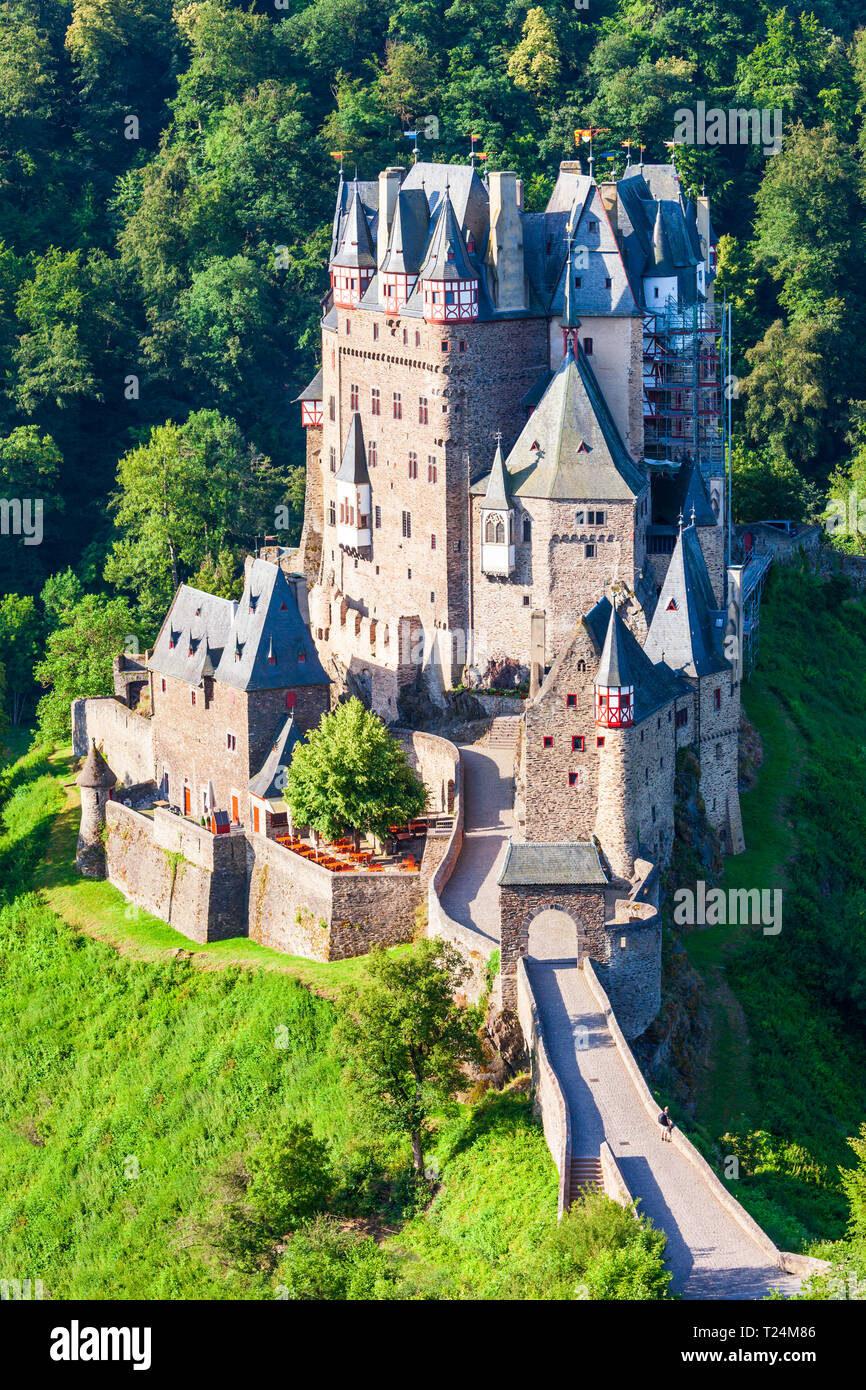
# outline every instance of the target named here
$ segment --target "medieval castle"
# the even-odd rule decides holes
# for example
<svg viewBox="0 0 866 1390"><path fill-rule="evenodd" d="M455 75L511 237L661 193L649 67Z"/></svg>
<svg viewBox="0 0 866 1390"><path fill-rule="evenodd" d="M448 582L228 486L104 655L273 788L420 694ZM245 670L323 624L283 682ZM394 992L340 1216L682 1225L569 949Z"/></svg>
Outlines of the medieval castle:
<svg viewBox="0 0 866 1390"><path fill-rule="evenodd" d="M90 754L83 774L82 868L96 873L103 840L108 874L131 899L200 939L243 933L281 949L328 959L411 937L422 893L428 897L429 929L449 933L472 955L471 935L442 912L438 894L459 857L462 831L460 758L453 744L423 729L448 703L448 691L515 688L510 707L521 713L513 836L500 871L502 998L513 1003L517 957L527 949L529 919L565 894L628 1035L640 1033L658 1009L660 950L657 880L673 846L676 751L694 748L707 815L729 852L743 848L736 777L741 667L730 636L719 334L714 308L715 248L708 198L685 199L673 165L633 165L619 181L600 182L566 161L544 212L526 212L517 175L420 161L409 170L388 167L376 181L339 181L319 372L299 398L307 436L307 495L300 550L269 543L247 566L243 597L235 603L181 585L147 660L117 659L115 697L75 702L76 750ZM414 874L396 857L373 867L308 856L287 819L281 788L295 742L348 690L397 727L430 792L426 833Z"/></svg>

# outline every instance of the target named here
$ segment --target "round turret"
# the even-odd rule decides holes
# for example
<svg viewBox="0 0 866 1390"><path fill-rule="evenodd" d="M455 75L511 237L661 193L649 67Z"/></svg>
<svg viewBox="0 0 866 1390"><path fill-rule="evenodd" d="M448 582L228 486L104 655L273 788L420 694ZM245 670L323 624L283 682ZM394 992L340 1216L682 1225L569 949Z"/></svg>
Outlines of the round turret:
<svg viewBox="0 0 866 1390"><path fill-rule="evenodd" d="M81 818L76 853L76 863L79 870L85 877L104 878L106 873L103 834L106 821L106 804L118 779L92 740L85 764L76 781L81 791Z"/></svg>

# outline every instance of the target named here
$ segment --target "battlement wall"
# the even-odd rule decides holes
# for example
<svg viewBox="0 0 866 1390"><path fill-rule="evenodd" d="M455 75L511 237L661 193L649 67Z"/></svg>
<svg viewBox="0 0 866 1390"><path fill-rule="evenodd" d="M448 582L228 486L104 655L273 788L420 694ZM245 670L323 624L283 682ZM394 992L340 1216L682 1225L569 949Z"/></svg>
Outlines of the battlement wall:
<svg viewBox="0 0 866 1390"><path fill-rule="evenodd" d="M154 721L129 709L126 704L113 696L78 698L72 702L72 735L74 755L79 758L86 757L92 739L100 746L105 758L118 780L118 786L132 786L154 780Z"/></svg>

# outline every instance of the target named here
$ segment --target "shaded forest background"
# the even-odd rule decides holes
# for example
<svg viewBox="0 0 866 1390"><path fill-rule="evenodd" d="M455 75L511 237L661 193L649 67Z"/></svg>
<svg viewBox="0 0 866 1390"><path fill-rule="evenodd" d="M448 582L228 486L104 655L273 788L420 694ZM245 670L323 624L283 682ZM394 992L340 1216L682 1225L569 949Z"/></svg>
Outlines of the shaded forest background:
<svg viewBox="0 0 866 1390"><path fill-rule="evenodd" d="M757 146L679 147L676 158L686 191L708 190L720 243L718 291L733 301L736 345L736 504L741 517L817 515L826 497L866 474L866 282L863 277L866 43L855 0L821 0L784 7L747 0L695 0L688 8L659 0L590 0L586 10L562 0L530 5L520 0L287 0L238 6L223 0L2 0L0 12L0 498L44 498L44 543L0 538L0 661L6 665L6 716L16 721L33 708L37 680L50 689L39 711L45 733L64 733L70 670L93 667L85 685L105 684L108 642L151 641L178 582L187 579L229 596L237 590L243 554L266 530L296 540L303 508L303 437L294 397L315 370L337 167L335 149L365 177L412 156L405 129L418 129L422 158L467 160L470 133L478 136L489 168L514 167L525 180L529 208L543 208L562 158L574 157L574 128L599 125L597 170L623 172L625 139L646 145L646 160L664 161L677 107L744 105L783 110L784 149L771 159Z"/></svg>

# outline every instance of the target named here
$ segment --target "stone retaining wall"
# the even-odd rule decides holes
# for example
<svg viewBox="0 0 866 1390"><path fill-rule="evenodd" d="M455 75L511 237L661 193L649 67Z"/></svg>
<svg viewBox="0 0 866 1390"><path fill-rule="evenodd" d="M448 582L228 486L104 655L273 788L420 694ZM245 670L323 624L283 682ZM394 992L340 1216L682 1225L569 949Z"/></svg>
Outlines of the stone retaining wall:
<svg viewBox="0 0 866 1390"><path fill-rule="evenodd" d="M155 773L153 721L132 711L114 696L75 699L72 703L72 724L73 752L76 757L86 757L92 739L101 747L106 760L118 778L118 787L153 781Z"/></svg>
<svg viewBox="0 0 866 1390"><path fill-rule="evenodd" d="M541 1118L545 1138L559 1174L558 1215L562 1216L569 1203L569 1180L572 1146L571 1118L566 1099L557 1075L548 1057L542 1028L534 995L526 966L522 959L518 961L516 999L518 1017L532 1060L533 1111Z"/></svg>

